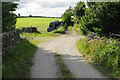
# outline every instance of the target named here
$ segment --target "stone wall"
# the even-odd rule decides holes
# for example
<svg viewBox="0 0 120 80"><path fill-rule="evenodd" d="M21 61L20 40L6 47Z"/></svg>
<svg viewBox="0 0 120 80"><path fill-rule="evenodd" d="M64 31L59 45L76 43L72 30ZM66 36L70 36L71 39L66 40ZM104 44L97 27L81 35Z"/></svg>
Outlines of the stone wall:
<svg viewBox="0 0 120 80"><path fill-rule="evenodd" d="M119 39L120 41L120 34L110 33L109 38Z"/></svg>
<svg viewBox="0 0 120 80"><path fill-rule="evenodd" d="M38 32L36 27L22 27L22 32L28 32L29 33Z"/></svg>
<svg viewBox="0 0 120 80"><path fill-rule="evenodd" d="M7 32L4 33L0 33L2 34L2 56L4 57L8 52L12 47L13 49L13 45L14 47L17 43L21 42L19 41L21 40L19 31L15 30Z"/></svg>

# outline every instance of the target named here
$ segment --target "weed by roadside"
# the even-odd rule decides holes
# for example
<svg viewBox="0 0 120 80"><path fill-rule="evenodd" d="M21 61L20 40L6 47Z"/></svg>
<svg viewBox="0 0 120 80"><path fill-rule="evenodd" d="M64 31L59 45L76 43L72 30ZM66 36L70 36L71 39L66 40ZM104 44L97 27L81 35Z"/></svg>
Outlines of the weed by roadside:
<svg viewBox="0 0 120 80"><path fill-rule="evenodd" d="M62 56L58 54L56 54L55 57L60 70L61 74L61 75L64 79L67 78L71 78L71 80L75 80L75 77L74 76L67 67L62 59Z"/></svg>

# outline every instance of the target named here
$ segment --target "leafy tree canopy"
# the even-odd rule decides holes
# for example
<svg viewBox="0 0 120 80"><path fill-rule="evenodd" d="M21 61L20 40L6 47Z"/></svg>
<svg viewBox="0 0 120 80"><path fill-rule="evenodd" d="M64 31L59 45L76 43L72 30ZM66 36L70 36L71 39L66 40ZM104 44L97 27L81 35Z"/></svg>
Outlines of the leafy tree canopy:
<svg viewBox="0 0 120 80"><path fill-rule="evenodd" d="M68 9L63 13L61 17L62 17L63 22L64 22L69 25L71 21L71 16L73 16L73 11L72 7L68 7L70 8Z"/></svg>
<svg viewBox="0 0 120 80"><path fill-rule="evenodd" d="M17 15L12 12L13 11L15 11L17 7L18 4L13 3L9 2L2 2L2 31L5 32L15 29L16 25L15 27Z"/></svg>
<svg viewBox="0 0 120 80"><path fill-rule="evenodd" d="M74 16L78 22L80 19L84 14L85 10L85 6L84 2L78 2L76 6L74 7L73 14L74 12Z"/></svg>
<svg viewBox="0 0 120 80"><path fill-rule="evenodd" d="M119 28L120 22L120 2L88 2L87 4L88 8L85 8L85 7L84 3L80 2L78 2L73 11L74 12L74 16L75 20L79 23L79 27L83 34L86 34L90 32L94 32L101 35L102 36L108 36L110 32L120 34L120 26Z"/></svg>

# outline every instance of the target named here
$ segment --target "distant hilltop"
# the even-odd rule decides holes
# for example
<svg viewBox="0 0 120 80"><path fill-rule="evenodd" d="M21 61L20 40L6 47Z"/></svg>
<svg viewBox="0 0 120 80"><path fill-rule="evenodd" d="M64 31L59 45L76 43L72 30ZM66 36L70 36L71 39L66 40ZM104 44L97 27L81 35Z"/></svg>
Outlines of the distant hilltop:
<svg viewBox="0 0 120 80"><path fill-rule="evenodd" d="M60 17L53 17L41 16L19 16L20 18L29 17L36 17L47 18L62 18Z"/></svg>

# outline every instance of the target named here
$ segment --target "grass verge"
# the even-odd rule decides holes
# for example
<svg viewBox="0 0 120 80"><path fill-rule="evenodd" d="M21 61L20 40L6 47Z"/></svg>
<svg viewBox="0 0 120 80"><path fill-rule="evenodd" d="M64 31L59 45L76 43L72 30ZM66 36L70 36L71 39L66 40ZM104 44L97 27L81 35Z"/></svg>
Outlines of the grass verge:
<svg viewBox="0 0 120 80"><path fill-rule="evenodd" d="M55 55L55 56L58 66L59 64L60 73L61 71L61 76L64 78L72 78L72 80L75 80L75 77L74 76L67 67L64 63L63 59L62 61L62 56L58 54Z"/></svg>
<svg viewBox="0 0 120 80"><path fill-rule="evenodd" d="M31 42L33 44L37 46L41 45L40 44L45 42L51 39L60 35L61 34L52 34L48 33L50 34L46 34L32 33L24 33L20 35L22 37L20 38L25 38Z"/></svg>
<svg viewBox="0 0 120 80"><path fill-rule="evenodd" d="M6 57L2 62L2 77L5 78L24 78L29 76L28 74L30 70L32 63L31 65L31 60L37 48L35 45L31 44L28 40L22 39L22 41L16 45L13 49L9 51L8 55Z"/></svg>
<svg viewBox="0 0 120 80"><path fill-rule="evenodd" d="M68 31L71 35L72 31L72 26L69 26L68 29Z"/></svg>
<svg viewBox="0 0 120 80"><path fill-rule="evenodd" d="M110 76L112 78L118 78L120 75L120 71L119 60L118 56L120 56L120 46L117 40L109 40L109 42L107 42L103 40L99 39L101 40L90 40L88 44L88 42L85 37L84 39L80 39L77 43L78 50L79 50L82 55L83 55L84 59L86 59L96 68L105 75L108 76Z"/></svg>
<svg viewBox="0 0 120 80"><path fill-rule="evenodd" d="M20 36L25 38L26 37L55 37L61 35L59 34L55 34L51 32L49 33L41 33L43 34L35 33L27 33L23 32Z"/></svg>

